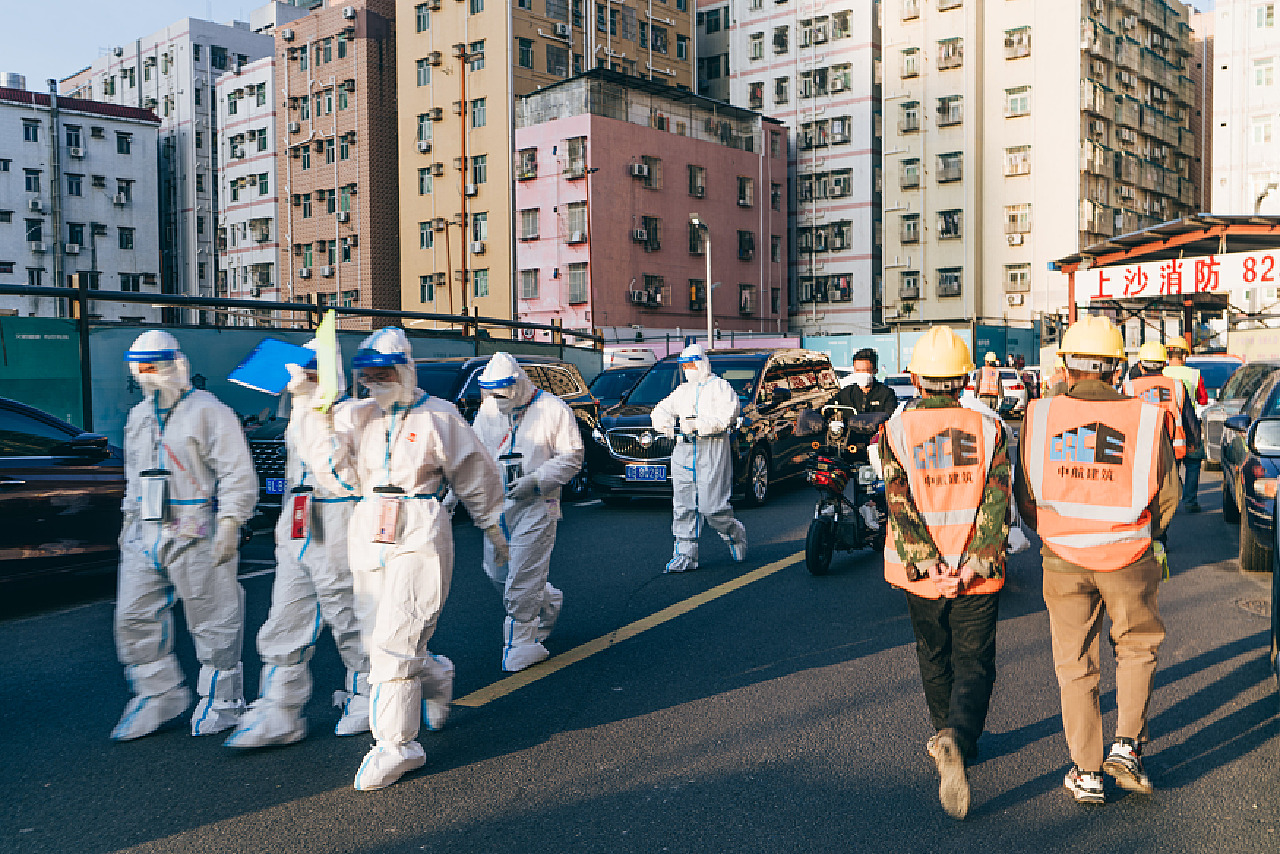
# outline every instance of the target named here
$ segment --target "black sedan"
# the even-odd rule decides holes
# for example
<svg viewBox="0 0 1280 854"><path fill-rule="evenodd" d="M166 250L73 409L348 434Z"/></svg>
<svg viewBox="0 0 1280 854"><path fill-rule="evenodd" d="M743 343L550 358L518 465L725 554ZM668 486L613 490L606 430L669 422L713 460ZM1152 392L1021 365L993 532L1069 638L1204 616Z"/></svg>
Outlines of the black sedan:
<svg viewBox="0 0 1280 854"><path fill-rule="evenodd" d="M105 436L85 432L24 403L0 398L0 582L112 563L118 559L118 539L121 526L121 504L125 489L122 450L109 444Z"/></svg>
<svg viewBox="0 0 1280 854"><path fill-rule="evenodd" d="M1255 426L1280 415L1280 372L1273 371L1264 380L1246 404L1240 414L1229 417L1223 423L1221 458L1223 473L1223 517L1228 523L1241 525L1239 553L1241 566L1245 571L1260 572L1269 571L1272 559L1273 520L1277 485L1280 480L1280 457L1258 453L1253 441Z"/></svg>

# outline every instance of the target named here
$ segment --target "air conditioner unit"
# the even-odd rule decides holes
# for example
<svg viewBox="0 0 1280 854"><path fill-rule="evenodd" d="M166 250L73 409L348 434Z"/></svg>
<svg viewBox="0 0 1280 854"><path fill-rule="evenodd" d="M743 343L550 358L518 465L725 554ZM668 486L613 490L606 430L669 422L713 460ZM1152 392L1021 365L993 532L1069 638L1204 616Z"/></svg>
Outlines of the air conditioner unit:
<svg viewBox="0 0 1280 854"><path fill-rule="evenodd" d="M356 11L354 6L345 6L342 10L343 17L346 19L354 19L356 16Z"/></svg>
<svg viewBox="0 0 1280 854"><path fill-rule="evenodd" d="M571 26L567 23L555 23L553 27L554 33L557 37L568 38L571 34Z"/></svg>
<svg viewBox="0 0 1280 854"><path fill-rule="evenodd" d="M431 222L433 231L442 232L447 228L448 220L442 217L436 217Z"/></svg>
<svg viewBox="0 0 1280 854"><path fill-rule="evenodd" d="M428 54L426 58L429 65L435 67L442 65L442 53L439 51L433 51Z"/></svg>
<svg viewBox="0 0 1280 854"><path fill-rule="evenodd" d="M442 5L441 0L427 0L426 6L429 11L440 11Z"/></svg>
<svg viewBox="0 0 1280 854"><path fill-rule="evenodd" d="M43 213L42 202L38 197L29 199L28 207L29 211L37 213Z"/></svg>
<svg viewBox="0 0 1280 854"><path fill-rule="evenodd" d="M647 242L648 237L646 229L640 228L633 230L632 237L635 242L641 242L639 243Z"/></svg>
<svg viewBox="0 0 1280 854"><path fill-rule="evenodd" d="M67 243L65 246L65 253L69 255L76 255L80 254L80 250L81 248L79 244L71 243Z"/></svg>
<svg viewBox="0 0 1280 854"><path fill-rule="evenodd" d="M320 268L320 272L321 276L328 278L332 278L334 275L334 267L326 265Z"/></svg>
<svg viewBox="0 0 1280 854"><path fill-rule="evenodd" d="M1021 232L1007 235L1007 241L1009 246L1019 246L1024 244L1024 236Z"/></svg>
<svg viewBox="0 0 1280 854"><path fill-rule="evenodd" d="M300 268L297 272L299 278L304 279L309 279L312 273L311 268L306 267Z"/></svg>
<svg viewBox="0 0 1280 854"><path fill-rule="evenodd" d="M292 134L300 132L301 126L299 122L295 121L288 123L288 132Z"/></svg>
<svg viewBox="0 0 1280 854"><path fill-rule="evenodd" d="M469 197L476 196L478 192L478 188L476 184L472 183L465 184L465 195Z"/></svg>
<svg viewBox="0 0 1280 854"><path fill-rule="evenodd" d="M439 121L443 120L443 109L439 107L434 107L429 109L426 114L429 120L434 121Z"/></svg>
<svg viewBox="0 0 1280 854"><path fill-rule="evenodd" d="M75 146L68 147L69 156L76 159L82 159L85 155L85 151L83 147Z"/></svg>
<svg viewBox="0 0 1280 854"><path fill-rule="evenodd" d="M431 174L436 177L444 176L445 172L445 168L443 163L436 162L436 163L431 164L430 169Z"/></svg>
<svg viewBox="0 0 1280 854"><path fill-rule="evenodd" d="M129 204L129 197L123 193L116 193L113 199L113 203L118 206L123 206Z"/></svg>
<svg viewBox="0 0 1280 854"><path fill-rule="evenodd" d="M465 43L455 43L452 47L452 52L454 57L460 59L465 59L467 52L467 47Z"/></svg>
<svg viewBox="0 0 1280 854"><path fill-rule="evenodd" d="M641 163L632 163L629 168L629 172L632 177L646 179L649 177L649 168L647 164Z"/></svg>
<svg viewBox="0 0 1280 854"><path fill-rule="evenodd" d="M629 301L635 304L641 305L647 303L647 294L643 291L629 291L628 294Z"/></svg>
<svg viewBox="0 0 1280 854"><path fill-rule="evenodd" d="M1024 302L1024 295L1019 293L1020 294L1006 294L1008 306L1021 306Z"/></svg>
<svg viewBox="0 0 1280 854"><path fill-rule="evenodd" d="M432 141L428 140L417 140L417 150L421 153L430 153L432 150Z"/></svg>
<svg viewBox="0 0 1280 854"><path fill-rule="evenodd" d="M571 244L578 244L586 242L586 235L584 231L577 230L570 232L569 237L567 242Z"/></svg>
<svg viewBox="0 0 1280 854"><path fill-rule="evenodd" d="M485 243L482 241L472 241L470 244L470 253L474 255L483 255L485 252Z"/></svg>
<svg viewBox="0 0 1280 854"><path fill-rule="evenodd" d="M843 91L844 87L843 80L838 77L830 79L828 87L830 93L835 93Z"/></svg>
<svg viewBox="0 0 1280 854"><path fill-rule="evenodd" d="M455 157L453 161L454 169L458 171L463 171L465 167L465 162L463 158L459 156L460 157Z"/></svg>
<svg viewBox="0 0 1280 854"><path fill-rule="evenodd" d="M280 29L280 36L283 41L290 42L294 39L294 31L289 28Z"/></svg>
<svg viewBox="0 0 1280 854"><path fill-rule="evenodd" d="M355 247L359 245L359 238L358 234L353 234L348 238L349 246Z"/></svg>
<svg viewBox="0 0 1280 854"><path fill-rule="evenodd" d="M464 102L460 100L453 101L452 107L454 114L461 116L464 110Z"/></svg>
<svg viewBox="0 0 1280 854"><path fill-rule="evenodd" d="M44 253L48 251L48 246L44 242L33 241L29 243L29 250L33 253Z"/></svg>
<svg viewBox="0 0 1280 854"><path fill-rule="evenodd" d="M350 213L346 211L338 211L336 215L338 223L348 223L350 219Z"/></svg>

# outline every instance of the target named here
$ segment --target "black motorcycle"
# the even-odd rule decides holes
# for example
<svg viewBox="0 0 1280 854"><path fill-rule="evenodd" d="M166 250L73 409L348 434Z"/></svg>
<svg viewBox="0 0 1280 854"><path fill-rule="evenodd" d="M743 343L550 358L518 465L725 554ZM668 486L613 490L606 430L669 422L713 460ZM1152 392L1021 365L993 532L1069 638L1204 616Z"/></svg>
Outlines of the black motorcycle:
<svg viewBox="0 0 1280 854"><path fill-rule="evenodd" d="M806 480L818 490L819 498L806 540L806 567L813 576L828 573L834 550L884 549L886 514L883 482L869 461L868 443L889 415L885 413L859 414L856 408L834 404L823 407L822 411L802 410L797 417L796 436L814 436L813 449L806 466ZM852 499L844 494L850 481L856 482Z"/></svg>

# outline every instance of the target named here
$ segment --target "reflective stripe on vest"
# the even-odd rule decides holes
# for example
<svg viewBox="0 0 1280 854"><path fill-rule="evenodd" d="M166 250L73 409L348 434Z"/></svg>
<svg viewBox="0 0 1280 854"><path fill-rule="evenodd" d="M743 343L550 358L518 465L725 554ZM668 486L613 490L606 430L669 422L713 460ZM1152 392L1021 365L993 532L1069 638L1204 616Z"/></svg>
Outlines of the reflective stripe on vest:
<svg viewBox="0 0 1280 854"><path fill-rule="evenodd" d="M954 407L903 410L886 422L885 432L895 456L906 472L911 497L944 561L951 567L960 566L971 540L1001 428L994 420L975 411ZM894 517L890 514L884 554L885 579L891 584L925 598L940 598L935 584L927 578L910 582L895 546L899 535ZM977 579L963 592L967 594L996 592L1003 586L1003 578Z"/></svg>
<svg viewBox="0 0 1280 854"><path fill-rule="evenodd" d="M981 369L980 382L978 393L979 396L1001 396L1003 395L1000 379L1000 373L999 369L985 366Z"/></svg>
<svg viewBox="0 0 1280 854"><path fill-rule="evenodd" d="M1131 564L1151 546L1150 504L1158 490L1157 454L1165 412L1138 399L1093 402L1061 395L1032 402L1026 414L1024 436L1029 484L1037 504L1037 532L1053 553L1068 561L1092 570L1112 571Z"/></svg>
<svg viewBox="0 0 1280 854"><path fill-rule="evenodd" d="M1132 396L1158 406L1168 414L1166 421L1166 429L1171 439L1176 459L1184 459L1187 449L1186 437L1182 419L1182 412L1186 396L1186 391L1182 381L1175 377L1162 375L1153 375L1127 380L1125 384L1126 392Z"/></svg>

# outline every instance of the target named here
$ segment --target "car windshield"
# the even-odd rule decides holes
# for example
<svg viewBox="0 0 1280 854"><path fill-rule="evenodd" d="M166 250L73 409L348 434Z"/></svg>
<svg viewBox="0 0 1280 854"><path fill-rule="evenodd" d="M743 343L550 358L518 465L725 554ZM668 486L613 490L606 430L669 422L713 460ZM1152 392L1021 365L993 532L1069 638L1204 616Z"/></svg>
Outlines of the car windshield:
<svg viewBox="0 0 1280 854"><path fill-rule="evenodd" d="M912 384L909 376L889 376L885 378L884 383L889 386L911 386Z"/></svg>
<svg viewBox="0 0 1280 854"><path fill-rule="evenodd" d="M457 363L419 363L416 367L418 387L433 396L451 400L461 365Z"/></svg>
<svg viewBox="0 0 1280 854"><path fill-rule="evenodd" d="M625 401L628 405L643 406L654 406L670 394L680 381L676 361L664 361L655 364L626 396ZM730 383L742 401L749 401L754 393L762 362L748 357L719 357L711 355L710 360L713 371Z"/></svg>
<svg viewBox="0 0 1280 854"><path fill-rule="evenodd" d="M1240 367L1239 363L1228 360L1205 360L1187 359L1187 365L1200 371L1206 389L1211 395L1223 386L1233 373Z"/></svg>
<svg viewBox="0 0 1280 854"><path fill-rule="evenodd" d="M604 399L618 399L633 386L643 370L624 369L606 371L599 374L591 384L590 390L596 397Z"/></svg>

